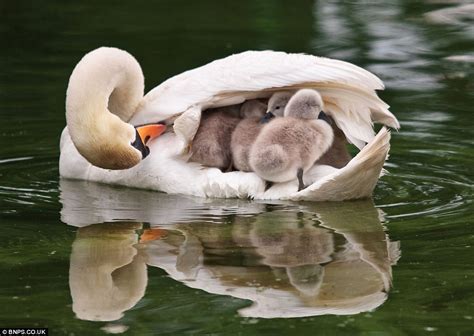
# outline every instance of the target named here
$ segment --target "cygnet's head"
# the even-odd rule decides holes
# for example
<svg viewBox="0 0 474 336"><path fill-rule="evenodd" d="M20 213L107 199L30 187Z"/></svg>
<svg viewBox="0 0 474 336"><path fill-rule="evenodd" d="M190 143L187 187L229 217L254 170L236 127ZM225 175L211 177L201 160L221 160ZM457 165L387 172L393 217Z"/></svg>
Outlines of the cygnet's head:
<svg viewBox="0 0 474 336"><path fill-rule="evenodd" d="M284 116L289 116L301 119L318 119L319 114L323 110L324 104L321 95L317 91L310 89L303 89L295 93L289 101L285 109Z"/></svg>
<svg viewBox="0 0 474 336"><path fill-rule="evenodd" d="M282 117L284 113L285 108L289 101L292 96L293 96L294 92L288 91L280 91L282 92L277 92L273 94L270 98L268 102L268 106L267 113L270 112L275 116L277 116Z"/></svg>
<svg viewBox="0 0 474 336"><path fill-rule="evenodd" d="M243 103L240 109L240 113L239 113L241 118L260 118L264 116L267 108L265 104L255 99L250 99L252 100L248 100Z"/></svg>

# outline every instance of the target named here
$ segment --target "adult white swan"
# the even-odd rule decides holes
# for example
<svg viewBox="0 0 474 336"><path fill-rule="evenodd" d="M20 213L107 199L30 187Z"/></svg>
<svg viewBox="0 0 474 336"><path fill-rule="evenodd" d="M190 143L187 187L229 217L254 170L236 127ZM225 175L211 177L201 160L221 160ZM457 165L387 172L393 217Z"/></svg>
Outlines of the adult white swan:
<svg viewBox="0 0 474 336"><path fill-rule="evenodd" d="M249 51L227 57L170 78L143 97L144 79L138 62L127 52L114 48L99 48L85 55L75 68L70 78L66 101L67 126L61 137L60 173L62 177L206 197L250 197L258 199L325 200L345 200L371 196L388 153L390 134L385 127L375 136L372 122L378 122L397 129L400 125L387 106L376 94L375 90L383 89L383 84L375 75L350 63L308 55L269 51ZM348 140L361 150L345 168L337 169L327 166L315 166L305 176L307 188L299 192L297 182L278 183L265 191L265 182L253 173L237 172L224 173L215 168L205 168L197 164L187 162L183 153L192 140L199 125L202 109L237 104L249 99L270 96L274 91L302 88L316 88L323 97L326 111L344 132ZM149 142L133 126L157 122L173 123L173 132L168 132ZM164 130L159 126L149 136L154 137Z"/></svg>

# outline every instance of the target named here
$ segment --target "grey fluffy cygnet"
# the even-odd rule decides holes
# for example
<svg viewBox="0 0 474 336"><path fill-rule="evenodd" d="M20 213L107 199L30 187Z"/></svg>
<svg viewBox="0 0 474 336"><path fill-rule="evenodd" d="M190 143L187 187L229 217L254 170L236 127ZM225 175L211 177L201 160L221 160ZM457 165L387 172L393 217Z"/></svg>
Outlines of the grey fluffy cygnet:
<svg viewBox="0 0 474 336"><path fill-rule="evenodd" d="M257 99L246 100L241 106L240 109L240 116L242 119L257 118L261 118L265 113L267 109L267 105L263 103Z"/></svg>
<svg viewBox="0 0 474 336"><path fill-rule="evenodd" d="M286 106L291 98L294 94L294 92L290 91L280 91L282 92L277 92L273 94L270 98L268 102L268 107L267 112L271 112L272 113L276 116L280 116L281 118L284 114L284 111Z"/></svg>
<svg viewBox="0 0 474 336"><path fill-rule="evenodd" d="M334 139L332 145L322 157L316 163L323 165L328 165L337 168L341 168L347 165L347 164L352 158L347 149L347 140L342 130L338 128L332 117L328 117L329 120L334 133ZM272 95L268 102L267 115L270 111L275 116L283 116L283 112L290 99L294 94L294 91L281 91Z"/></svg>
<svg viewBox="0 0 474 336"><path fill-rule="evenodd" d="M332 143L334 135L331 127L327 121L327 116L322 112L323 106L323 101L318 91L307 89L298 91L289 101L284 113L284 118L277 118L263 127L251 148L249 161L251 169L265 180L273 182L285 182L298 178L300 190L304 188L303 179L303 173L310 169L316 161L328 150Z"/></svg>
<svg viewBox="0 0 474 336"><path fill-rule="evenodd" d="M233 164L234 168L238 170L247 172L252 171L248 162L249 154L251 146L255 140L264 124L262 124L262 120L267 110L267 106L259 101L257 100L248 100L241 106L240 114L243 119L239 122L231 136L231 148Z"/></svg>
<svg viewBox="0 0 474 336"><path fill-rule="evenodd" d="M192 143L192 154L189 161L199 163L205 166L219 168L222 170L230 170L232 163L232 158L230 145L232 132L240 121L240 118L234 116L225 108L217 108L208 110L203 113L200 124Z"/></svg>
<svg viewBox="0 0 474 336"><path fill-rule="evenodd" d="M293 96L294 92L288 91L281 91L273 94L268 101L268 105L267 112L264 118L263 122L267 121L274 117L283 117L285 108L289 100Z"/></svg>

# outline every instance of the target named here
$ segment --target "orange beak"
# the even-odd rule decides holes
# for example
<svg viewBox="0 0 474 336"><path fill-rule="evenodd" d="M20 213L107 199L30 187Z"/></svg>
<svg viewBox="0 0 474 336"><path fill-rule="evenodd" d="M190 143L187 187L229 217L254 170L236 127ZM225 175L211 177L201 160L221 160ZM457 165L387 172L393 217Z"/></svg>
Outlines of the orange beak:
<svg viewBox="0 0 474 336"><path fill-rule="evenodd" d="M145 124L147 125L137 126L136 129L143 143L144 144L162 134L166 129L166 125L160 124Z"/></svg>

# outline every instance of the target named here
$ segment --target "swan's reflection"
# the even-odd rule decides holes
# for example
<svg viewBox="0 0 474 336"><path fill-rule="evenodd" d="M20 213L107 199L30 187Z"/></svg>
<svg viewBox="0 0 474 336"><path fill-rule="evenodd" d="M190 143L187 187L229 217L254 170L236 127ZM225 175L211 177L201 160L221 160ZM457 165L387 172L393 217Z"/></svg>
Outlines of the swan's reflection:
<svg viewBox="0 0 474 336"><path fill-rule="evenodd" d="M108 221L129 219L152 222L152 228L144 231L138 245L136 230L142 225L129 223L116 223L87 226L80 229L72 250L70 280L73 308L79 318L94 320L116 320L143 296L147 280L145 263L163 269L174 279L188 286L216 294L227 295L253 301L252 305L239 311L242 316L271 318L280 317L312 316L326 314L353 314L374 309L386 300L391 281L391 267L399 257L399 245L388 240L381 223L381 212L370 202L277 204L272 205L238 200L209 200L111 188L90 183L61 181L62 219L70 224L82 226L89 220L103 219Z"/></svg>
<svg viewBox="0 0 474 336"><path fill-rule="evenodd" d="M144 295L147 283L147 273L144 253L140 246L136 247L137 239L136 230L142 226L136 223L125 223L103 224L98 224L80 228L72 247L69 276L69 281L73 305L73 310L78 318L87 320L102 321L113 321L122 317L124 312L133 307Z"/></svg>

